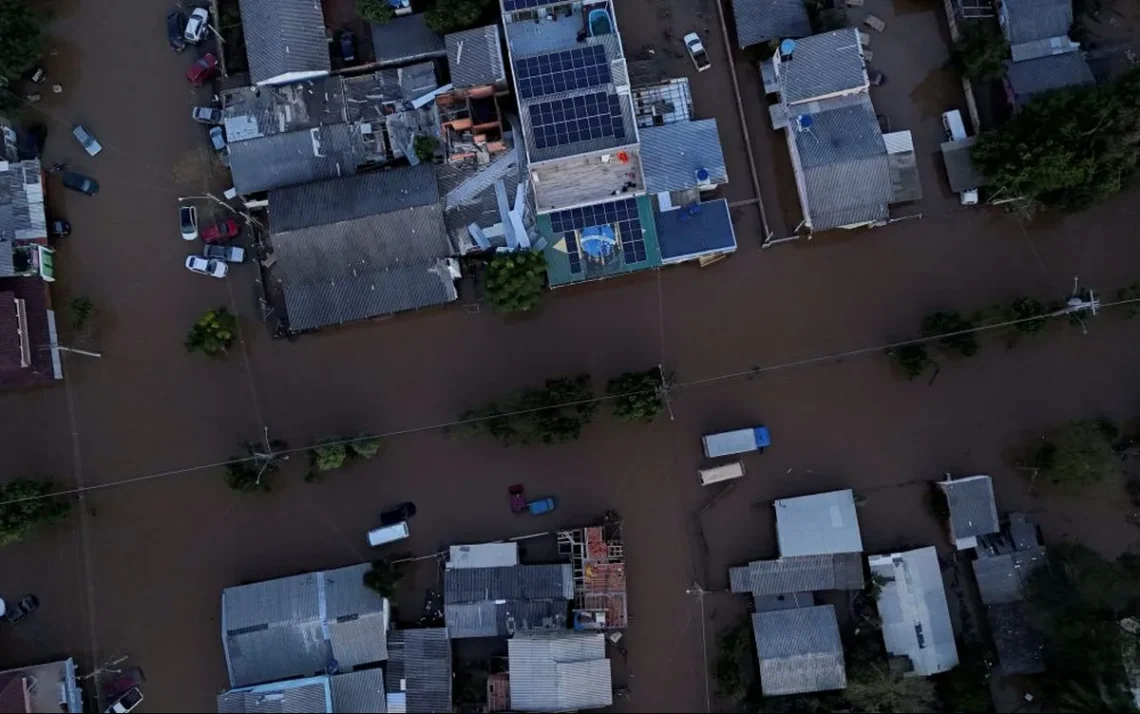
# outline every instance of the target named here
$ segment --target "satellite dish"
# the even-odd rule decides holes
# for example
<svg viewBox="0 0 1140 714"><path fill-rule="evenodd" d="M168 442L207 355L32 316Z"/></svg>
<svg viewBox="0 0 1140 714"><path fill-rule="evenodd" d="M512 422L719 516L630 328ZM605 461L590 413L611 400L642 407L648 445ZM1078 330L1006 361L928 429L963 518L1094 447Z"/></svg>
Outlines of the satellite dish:
<svg viewBox="0 0 1140 714"><path fill-rule="evenodd" d="M790 56L794 51L796 47L796 43L794 39L783 39L779 46L779 50L782 56Z"/></svg>

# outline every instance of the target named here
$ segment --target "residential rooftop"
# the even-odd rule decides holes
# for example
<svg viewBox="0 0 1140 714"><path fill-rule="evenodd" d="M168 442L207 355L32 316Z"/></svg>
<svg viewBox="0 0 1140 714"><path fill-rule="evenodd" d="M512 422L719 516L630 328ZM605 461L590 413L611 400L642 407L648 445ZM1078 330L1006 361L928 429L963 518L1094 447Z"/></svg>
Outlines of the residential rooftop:
<svg viewBox="0 0 1140 714"><path fill-rule="evenodd" d="M812 34L811 25L804 0L732 0L738 44L741 49L762 43L787 38L801 38Z"/></svg>
<svg viewBox="0 0 1140 714"><path fill-rule="evenodd" d="M662 264L671 264L736 252L737 244L730 209L726 198L708 201L691 203L666 209L659 204L654 216L656 233L659 242Z"/></svg>
<svg viewBox="0 0 1140 714"><path fill-rule="evenodd" d="M613 702L613 692L611 666L606 656L606 641L603 633L560 632L519 632L507 642L511 710L544 712L595 709L610 706Z"/></svg>
<svg viewBox="0 0 1140 714"><path fill-rule="evenodd" d="M453 678L451 645L446 628L418 628L388 632L388 660L384 668L384 674L387 687L387 711L392 712L406 712L410 714L452 711L452 684Z"/></svg>
<svg viewBox="0 0 1140 714"><path fill-rule="evenodd" d="M759 598L768 595L791 594L827 590L859 590L864 586L862 554L854 553L845 553L786 557L773 560L751 561L748 566L729 568L730 590L735 593L750 593Z"/></svg>
<svg viewBox="0 0 1140 714"><path fill-rule="evenodd" d="M327 571L321 571L228 588L222 592L221 629L231 687L242 687L325 673L332 667L345 671L361 665L379 662L387 658L386 635L389 619L389 601L363 585L362 578L371 566L365 563Z"/></svg>
<svg viewBox="0 0 1140 714"><path fill-rule="evenodd" d="M1074 20L1072 0L1002 0L999 4L1001 9L999 17L1004 32L1011 46L1058 37L1067 37Z"/></svg>
<svg viewBox="0 0 1140 714"><path fill-rule="evenodd" d="M471 29L446 35L445 42L452 83L457 88L467 88L485 85L498 85L505 84L506 78L498 24Z"/></svg>
<svg viewBox="0 0 1140 714"><path fill-rule="evenodd" d="M531 629L561 629L567 626L568 605L574 594L570 564L549 565L520 565L509 567L489 567L455 568L447 570L444 577L444 614L451 639L478 637L507 636Z"/></svg>
<svg viewBox="0 0 1140 714"><path fill-rule="evenodd" d="M37 158L23 161L0 161L0 241L11 242L42 240L47 239L47 227L45 214L42 166ZM6 274L2 265L0 265L0 277Z"/></svg>
<svg viewBox="0 0 1140 714"><path fill-rule="evenodd" d="M305 714L322 711L328 714L347 712L386 712L384 674L378 667L346 673L297 679L229 690L218 695L218 710L220 714L252 714L270 711L285 714Z"/></svg>
<svg viewBox="0 0 1140 714"><path fill-rule="evenodd" d="M949 511L949 525L951 537L959 550L977 546L977 536L999 532L1000 528L991 478L985 474L950 480L949 475L947 480L937 483L945 495Z"/></svg>
<svg viewBox="0 0 1140 714"><path fill-rule="evenodd" d="M444 38L433 31L426 25L426 15L421 13L394 18L386 23L370 25L376 62L381 66L405 64L424 60L447 57L447 50Z"/></svg>
<svg viewBox="0 0 1140 714"><path fill-rule="evenodd" d="M867 90L869 81L857 29L847 28L795 40L795 50L789 54L779 52L772 57L778 81L781 101L789 106Z"/></svg>
<svg viewBox="0 0 1140 714"><path fill-rule="evenodd" d="M937 553L933 546L899 553L869 556L868 561L872 575L884 578L884 583L878 597L878 609L882 622L882 633L888 655L908 658L912 672L921 676L928 676L949 670L958 664L958 657L945 589Z"/></svg>
<svg viewBox="0 0 1140 714"><path fill-rule="evenodd" d="M776 514L778 547L781 557L816 555L862 552L863 548L856 512L853 491L847 489L836 491L776 500L774 506Z"/></svg>
<svg viewBox="0 0 1140 714"><path fill-rule="evenodd" d="M694 121L674 122L642 129L640 133L640 147L646 192L654 193L681 191L702 188L712 188L728 182L727 170L715 118ZM705 174L698 175L702 170Z"/></svg>
<svg viewBox="0 0 1140 714"><path fill-rule="evenodd" d="M754 613L752 620L759 664L761 686L764 696L777 696L843 689L846 685L844 655L834 608L831 604Z"/></svg>
<svg viewBox="0 0 1140 714"><path fill-rule="evenodd" d="M1006 80L1016 105L1023 106L1036 97L1047 92L1074 86L1090 86L1095 84L1095 79L1089 66L1083 55L1077 51L1017 62L1006 61Z"/></svg>
<svg viewBox="0 0 1140 714"><path fill-rule="evenodd" d="M257 84L295 81L316 74L328 74L331 67L323 13L319 0L239 0L242 27L251 83Z"/></svg>
<svg viewBox="0 0 1140 714"><path fill-rule="evenodd" d="M545 250L548 278L551 285L556 286L605 278L661 265L661 251L657 236L651 201L646 195L539 215L536 219L537 230L547 243Z"/></svg>

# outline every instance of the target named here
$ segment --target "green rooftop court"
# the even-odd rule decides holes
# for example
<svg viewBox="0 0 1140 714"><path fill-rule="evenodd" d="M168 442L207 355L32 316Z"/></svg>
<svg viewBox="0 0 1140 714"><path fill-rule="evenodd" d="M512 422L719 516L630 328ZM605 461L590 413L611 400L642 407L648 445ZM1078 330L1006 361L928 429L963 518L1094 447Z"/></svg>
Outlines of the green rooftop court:
<svg viewBox="0 0 1140 714"><path fill-rule="evenodd" d="M605 278L661 266L662 257L650 198L645 195L540 215L536 219L539 232L546 241L545 255L549 284L555 287Z"/></svg>

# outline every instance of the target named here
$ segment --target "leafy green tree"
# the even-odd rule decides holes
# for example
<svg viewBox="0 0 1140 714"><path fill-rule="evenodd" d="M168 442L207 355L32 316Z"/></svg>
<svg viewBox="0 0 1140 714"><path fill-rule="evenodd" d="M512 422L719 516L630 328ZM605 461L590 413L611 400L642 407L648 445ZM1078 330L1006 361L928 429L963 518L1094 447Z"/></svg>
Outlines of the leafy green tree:
<svg viewBox="0 0 1140 714"><path fill-rule="evenodd" d="M1041 302L1031 298L1022 297L1017 299L1010 304L1010 320L1022 320L1014 325L1014 329L1020 334L1029 336L1040 332L1048 325L1048 308Z"/></svg>
<svg viewBox="0 0 1140 714"><path fill-rule="evenodd" d="M952 59L959 72L971 80L985 81L1000 78L1005 72L1004 61L1010 57L1010 48L996 23L986 20L963 23L961 33L953 48Z"/></svg>
<svg viewBox="0 0 1140 714"><path fill-rule="evenodd" d="M344 465L347 455L345 444L333 441L317 445L311 450L312 464L317 471L324 472L339 469Z"/></svg>
<svg viewBox="0 0 1140 714"><path fill-rule="evenodd" d="M973 356L981 348L973 331L975 325L955 311L941 311L927 315L923 320L921 327L923 338L940 338L937 342L945 348L959 353L964 356Z"/></svg>
<svg viewBox="0 0 1140 714"><path fill-rule="evenodd" d="M70 302L70 322L72 330L77 333L83 332L89 325L95 311L93 302L88 298L83 296L74 298Z"/></svg>
<svg viewBox="0 0 1140 714"><path fill-rule="evenodd" d="M0 0L0 36L3 40L0 44L0 76L12 82L19 80L26 72L38 64L43 54L41 29L46 18L44 14L36 10L26 0ZM0 94L8 93L9 89L0 89Z"/></svg>
<svg viewBox="0 0 1140 714"><path fill-rule="evenodd" d="M1051 431L1033 455L1032 466L1040 470L1050 482L1056 485L1077 490L1107 480L1115 480L1121 477L1120 459L1113 449L1115 426L1094 420L1073 420Z"/></svg>
<svg viewBox="0 0 1140 714"><path fill-rule="evenodd" d="M854 711L870 714L889 713L919 713L935 711L937 701L933 682L923 677L907 677L892 671L885 658L863 659L847 659L847 687L843 695Z"/></svg>
<svg viewBox="0 0 1140 714"><path fill-rule="evenodd" d="M920 344L908 344L890 350L886 352L909 381L921 375L931 366L932 362L928 355L926 348Z"/></svg>
<svg viewBox="0 0 1140 714"><path fill-rule="evenodd" d="M428 163L434 161L435 153L439 145L439 141L434 137L425 135L415 136L413 143L413 149L416 156L421 162Z"/></svg>
<svg viewBox="0 0 1140 714"><path fill-rule="evenodd" d="M188 352L201 351L210 356L217 356L225 353L233 344L236 337L237 325L237 318L224 307L206 311L191 328L184 344Z"/></svg>
<svg viewBox="0 0 1140 714"><path fill-rule="evenodd" d="M990 694L990 685L992 658L984 647L974 642L959 641L957 647L959 655L959 665L947 672L934 676L935 691L944 711L952 713L994 712L994 707Z"/></svg>
<svg viewBox="0 0 1140 714"><path fill-rule="evenodd" d="M60 521L69 511L70 503L51 496L54 486L52 482L21 478L17 478L0 487L0 519L0 546L22 541L37 527Z"/></svg>
<svg viewBox="0 0 1140 714"><path fill-rule="evenodd" d="M663 377L659 366L642 372L626 372L610 380L607 385L607 394L612 397L611 403L615 417L628 422L652 422L664 410L664 400L662 395Z"/></svg>
<svg viewBox="0 0 1140 714"><path fill-rule="evenodd" d="M438 34L443 35L471 28L478 25L488 4L488 0L436 0L434 5L425 12L425 24L432 30Z"/></svg>
<svg viewBox="0 0 1140 714"><path fill-rule="evenodd" d="M373 561L371 568L363 574L363 585L388 599L393 599L398 585L404 576L404 569L384 559Z"/></svg>
<svg viewBox="0 0 1140 714"><path fill-rule="evenodd" d="M749 618L743 617L739 623L721 632L717 638L717 651L714 668L717 690L720 695L738 702L742 701L747 694L753 677L751 668L753 644Z"/></svg>
<svg viewBox="0 0 1140 714"><path fill-rule="evenodd" d="M356 4L357 13L361 18L370 23L381 24L385 24L391 21L395 16L395 11L391 4L386 0L355 0Z"/></svg>
<svg viewBox="0 0 1140 714"><path fill-rule="evenodd" d="M1040 206L1068 211L1078 211L1119 191L1135 171L1140 144L1140 68L1134 68L1116 80L1102 85L1064 88L1038 97L1019 110L1010 121L994 129L981 133L971 151L975 166L997 192L1006 197L1025 199L1031 207Z"/></svg>
<svg viewBox="0 0 1140 714"><path fill-rule="evenodd" d="M226 464L224 475L224 481L229 488L242 493L253 493L259 491L270 491L271 487L267 475L259 468L253 466L248 462Z"/></svg>
<svg viewBox="0 0 1140 714"><path fill-rule="evenodd" d="M348 444L353 456L364 459L371 459L378 453L381 447L381 440L377 437L359 437Z"/></svg>
<svg viewBox="0 0 1140 714"><path fill-rule="evenodd" d="M505 312L528 311L538 306L541 301L546 284L546 262L541 252L521 249L513 252L496 254L488 264L485 284L487 298L496 309Z"/></svg>
<svg viewBox="0 0 1140 714"><path fill-rule="evenodd" d="M510 395L505 399L493 402L480 409L471 410L461 413L458 420L465 423L459 433L466 435L486 434L499 439L505 445L522 445L566 443L580 438L582 430L591 421L597 410L589 375L582 374L574 377L547 379L542 389L527 388Z"/></svg>

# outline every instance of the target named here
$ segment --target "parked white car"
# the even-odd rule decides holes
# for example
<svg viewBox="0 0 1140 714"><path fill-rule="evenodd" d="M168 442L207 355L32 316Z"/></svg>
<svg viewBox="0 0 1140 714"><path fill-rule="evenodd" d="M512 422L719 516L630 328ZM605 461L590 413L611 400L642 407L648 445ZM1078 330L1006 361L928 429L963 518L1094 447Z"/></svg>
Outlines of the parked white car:
<svg viewBox="0 0 1140 714"><path fill-rule="evenodd" d="M217 278L224 278L228 273L228 266L224 261L206 258L198 255L189 255L185 262L185 267L192 272Z"/></svg>
<svg viewBox="0 0 1140 714"><path fill-rule="evenodd" d="M683 40L698 72L703 72L711 67L711 62L703 45L698 34L694 32L684 36Z"/></svg>
<svg viewBox="0 0 1140 714"><path fill-rule="evenodd" d="M184 240L191 241L196 240L199 236L198 227L198 223L196 207L192 206L182 206L179 210L180 225L181 235Z"/></svg>
<svg viewBox="0 0 1140 714"><path fill-rule="evenodd" d="M199 7L193 10L186 25L184 36L187 41L196 44L202 41L209 31L209 15L207 9Z"/></svg>
<svg viewBox="0 0 1140 714"><path fill-rule="evenodd" d="M102 151L103 148L96 138L81 124L76 124L73 129L73 134L90 156L95 156Z"/></svg>

